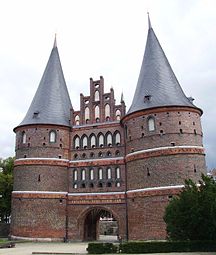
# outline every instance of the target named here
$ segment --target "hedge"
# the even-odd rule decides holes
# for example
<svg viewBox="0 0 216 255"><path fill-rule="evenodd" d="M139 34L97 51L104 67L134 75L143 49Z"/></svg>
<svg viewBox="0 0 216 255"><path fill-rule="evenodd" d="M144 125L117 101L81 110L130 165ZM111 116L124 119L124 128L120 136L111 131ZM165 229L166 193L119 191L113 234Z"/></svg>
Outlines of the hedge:
<svg viewBox="0 0 216 255"><path fill-rule="evenodd" d="M112 243L89 243L88 246L87 250L89 254L102 254L113 253L117 253L118 247L116 246Z"/></svg>
<svg viewBox="0 0 216 255"><path fill-rule="evenodd" d="M120 244L119 251L121 253L126 253L130 254L137 253L135 254L142 253L156 253L177 252L216 252L216 241L175 241L165 242L154 241L152 242L128 242Z"/></svg>
<svg viewBox="0 0 216 255"><path fill-rule="evenodd" d="M88 246L87 250L89 254L97 254L118 253L136 254L147 253L151 253L186 252L216 252L216 241L166 241L157 241L147 242L142 241L138 242L127 242L119 244L119 245L111 243L89 243Z"/></svg>

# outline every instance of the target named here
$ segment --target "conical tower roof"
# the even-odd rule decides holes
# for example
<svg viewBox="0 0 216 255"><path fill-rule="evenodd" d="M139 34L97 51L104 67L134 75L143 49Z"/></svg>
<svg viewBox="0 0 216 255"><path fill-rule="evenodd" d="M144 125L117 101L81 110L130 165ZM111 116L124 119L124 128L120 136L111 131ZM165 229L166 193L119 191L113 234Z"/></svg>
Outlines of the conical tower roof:
<svg viewBox="0 0 216 255"><path fill-rule="evenodd" d="M72 107L69 95L63 73L60 60L56 42L56 38L55 37L54 45L52 50L46 67L41 80L39 86L33 99L29 109L25 117L18 127L21 126L35 124L53 124L57 125L70 126L69 122L70 118L70 110Z"/></svg>
<svg viewBox="0 0 216 255"><path fill-rule="evenodd" d="M161 46L151 26L151 22L148 16L149 26L148 33L145 51L141 68L138 80L137 85L132 104L127 114L130 114L137 111L158 107L169 106L187 106L191 107L196 108L192 102L192 98L187 98L184 93L173 71Z"/></svg>

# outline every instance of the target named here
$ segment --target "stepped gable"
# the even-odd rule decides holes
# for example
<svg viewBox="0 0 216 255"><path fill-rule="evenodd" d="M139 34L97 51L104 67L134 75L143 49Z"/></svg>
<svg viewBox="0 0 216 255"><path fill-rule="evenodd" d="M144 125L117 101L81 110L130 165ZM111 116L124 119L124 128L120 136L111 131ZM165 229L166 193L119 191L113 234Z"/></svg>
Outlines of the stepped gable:
<svg viewBox="0 0 216 255"><path fill-rule="evenodd" d="M151 25L149 17L148 16L149 26L148 33L145 51L141 68L134 96L131 107L127 113L128 114L142 110L158 107L169 106L186 106L196 108L196 106L192 103L193 99L191 98L187 98L182 89L174 73L162 48L157 38Z"/></svg>
<svg viewBox="0 0 216 255"><path fill-rule="evenodd" d="M25 117L18 127L26 125L39 124L52 124L57 125L70 126L69 119L70 121L70 110L72 106L66 84L64 77L57 46L56 39L55 37L54 45L52 50L46 67L41 80L39 86L33 99L29 109Z"/></svg>

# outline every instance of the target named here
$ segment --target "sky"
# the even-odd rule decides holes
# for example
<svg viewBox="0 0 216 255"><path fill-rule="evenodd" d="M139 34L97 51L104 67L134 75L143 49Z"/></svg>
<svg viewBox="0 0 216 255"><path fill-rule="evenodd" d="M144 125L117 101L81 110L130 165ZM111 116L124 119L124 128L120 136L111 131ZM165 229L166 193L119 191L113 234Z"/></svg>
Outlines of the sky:
<svg viewBox="0 0 216 255"><path fill-rule="evenodd" d="M195 98L194 104L203 110L202 123L207 165L208 169L216 168L216 105L215 101L216 91L216 1L212 0L18 0L0 0L0 116L0 159L15 155L15 135L12 130L23 120L38 86L49 57L53 45L55 33L57 34L57 43L61 61L72 104L75 110L79 109L79 94L89 95L89 78L96 80L102 75L105 81L105 92L109 91L110 87L114 87L116 101L119 102L122 91L128 110L131 103L137 82L144 52L148 28L147 12L149 12L152 26L171 65L186 95Z"/></svg>

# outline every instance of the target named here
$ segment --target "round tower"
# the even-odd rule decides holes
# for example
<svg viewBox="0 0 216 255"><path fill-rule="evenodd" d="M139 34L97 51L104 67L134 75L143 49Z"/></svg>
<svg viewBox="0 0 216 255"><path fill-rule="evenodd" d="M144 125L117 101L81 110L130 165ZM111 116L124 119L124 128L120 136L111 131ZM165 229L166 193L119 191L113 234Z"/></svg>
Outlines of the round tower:
<svg viewBox="0 0 216 255"><path fill-rule="evenodd" d="M127 176L128 212L128 219L129 239L166 239L165 224L163 220L164 210L170 198L179 192L186 178L190 178L197 182L200 178L202 173L206 172L205 158L202 140L202 130L200 120L203 111L193 104L193 99L186 97L174 73L152 28L149 19L149 28L145 51L140 73L134 97L130 108L126 115L122 120L126 136L126 156L125 156Z"/></svg>
<svg viewBox="0 0 216 255"><path fill-rule="evenodd" d="M12 211L11 234L11 238L50 239L61 239L65 238L66 232L66 196L68 189L68 181L67 177L69 161L70 135L70 109L72 108L63 73L55 40L54 45L41 81L28 111L23 121L13 130L16 134L16 157L14 171L14 190L12 194Z"/></svg>

